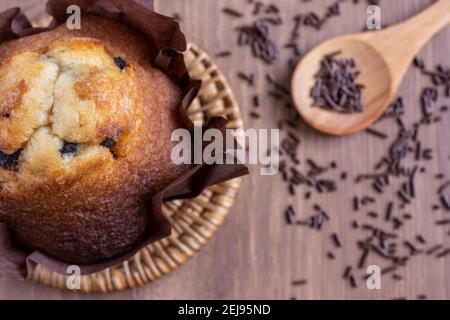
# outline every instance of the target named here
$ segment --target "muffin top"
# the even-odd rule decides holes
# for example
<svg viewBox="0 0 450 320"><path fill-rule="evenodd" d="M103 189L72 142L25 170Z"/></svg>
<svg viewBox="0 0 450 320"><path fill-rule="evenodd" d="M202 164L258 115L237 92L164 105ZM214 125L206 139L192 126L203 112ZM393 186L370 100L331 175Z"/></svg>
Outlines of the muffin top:
<svg viewBox="0 0 450 320"><path fill-rule="evenodd" d="M6 59L0 69L0 95L5 98L0 102L0 170L27 170L36 175L48 175L70 169L84 161L113 160L116 152L120 154L118 143L127 136L133 123L139 122L133 106L140 104L136 76L133 63L128 64L120 57L115 57L109 54L101 42L91 38L72 38L52 41L47 48L37 51L24 51L16 53Z"/></svg>
<svg viewBox="0 0 450 320"><path fill-rule="evenodd" d="M174 165L170 160L172 147L171 133L180 126L177 109L181 102L181 92L179 86L160 70L152 65L150 57L155 55L155 48L145 35L134 28L114 20L85 14L82 29L69 31L64 24L52 30L0 44L0 116L0 216L11 209L17 210L18 201L25 208L32 208L36 205L48 205L49 196L57 202L63 199L67 208L76 203L85 201L85 193L90 197L93 192L106 198L113 191L120 194L131 192L137 196L158 192L186 171L186 167Z"/></svg>

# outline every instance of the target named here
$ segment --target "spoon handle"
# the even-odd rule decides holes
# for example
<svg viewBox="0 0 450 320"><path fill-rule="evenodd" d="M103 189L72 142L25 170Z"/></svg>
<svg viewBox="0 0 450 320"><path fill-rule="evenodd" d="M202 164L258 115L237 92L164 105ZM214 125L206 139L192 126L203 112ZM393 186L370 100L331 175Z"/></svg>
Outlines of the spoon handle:
<svg viewBox="0 0 450 320"><path fill-rule="evenodd" d="M417 51L419 51L433 36L450 23L450 0L439 0L439 1L414 17L400 24L393 28L392 32L400 37L406 37L412 40L411 46L414 44Z"/></svg>
<svg viewBox="0 0 450 320"><path fill-rule="evenodd" d="M450 24L450 0L440 0L417 15L404 22L398 24L385 30L377 32L370 32L361 36L365 41L369 42L372 47L375 47L384 58L389 67L398 72L394 72L396 84L400 83L404 75L412 60L428 41L442 29Z"/></svg>

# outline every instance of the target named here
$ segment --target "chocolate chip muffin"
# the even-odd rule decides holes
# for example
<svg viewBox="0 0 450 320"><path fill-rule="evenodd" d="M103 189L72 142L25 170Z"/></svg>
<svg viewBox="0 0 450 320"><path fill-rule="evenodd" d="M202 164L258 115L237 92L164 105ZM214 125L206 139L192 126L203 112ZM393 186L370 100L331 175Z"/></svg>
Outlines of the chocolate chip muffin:
<svg viewBox="0 0 450 320"><path fill-rule="evenodd" d="M83 15L82 30L68 30L64 24L49 31L0 44L0 195L0 221L6 223L18 241L26 247L39 250L63 261L80 264L96 263L122 254L141 241L149 222L145 210L145 202L150 194L158 192L186 172L188 168L173 164L170 159L172 146L171 131L181 126L177 110L182 98L181 89L160 70L152 66L149 56L155 49L145 36L135 29L117 21L97 16Z"/></svg>

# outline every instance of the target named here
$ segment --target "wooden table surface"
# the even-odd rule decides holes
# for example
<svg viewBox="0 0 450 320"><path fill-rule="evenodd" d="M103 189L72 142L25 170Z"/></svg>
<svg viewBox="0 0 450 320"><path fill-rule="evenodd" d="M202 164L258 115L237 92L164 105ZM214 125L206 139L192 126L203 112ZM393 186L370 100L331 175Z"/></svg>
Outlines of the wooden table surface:
<svg viewBox="0 0 450 320"><path fill-rule="evenodd" d="M349 232L349 224L355 214L351 209L351 199L354 194L363 195L373 192L368 184L360 184L357 189L351 181L340 185L340 191L306 202L301 195L296 199L289 198L286 188L280 177L261 177L256 169L251 167L252 175L247 177L230 215L216 235L200 253L186 265L155 283L133 290L105 295L89 295L58 291L27 281L0 281L0 299L16 298L23 299L257 299L287 299L294 297L301 299L388 299L402 297L413 299L424 293L430 298L450 299L450 258L437 260L418 257L401 271L404 281L382 281L382 290L368 290L363 284L357 289L351 289L348 283L342 280L342 271L347 264L357 261L354 242L358 232ZM216 59L232 86L244 113L247 128L275 128L279 115L274 101L262 95L261 119L256 120L249 117L252 95L257 91L262 94L268 90L264 78L269 69L280 79L288 79L285 53L271 68L251 58L248 48L237 48L235 27L242 23L220 13L223 6L237 7L247 1L239 0L156 0L158 10L168 15L181 14L183 28L189 38L211 54L232 48L232 57ZM386 151L388 144L364 133L344 138L332 138L321 135L303 125L298 134L302 141L300 151L302 159L312 157L323 163L336 160L340 168L353 176L362 172L367 172ZM420 197L408 211L415 218L399 232L409 235L424 234L429 243L450 243L450 238L443 229L437 233L430 215L440 215L429 210L435 198L435 182L431 178L417 186ZM366 6L344 5L342 16L334 19L319 32L307 30L298 42L304 51L332 36L361 30L366 20ZM421 139L437 152L434 161L426 166L430 172L443 172L450 176L449 156L450 152L448 127L450 119L448 112L443 122L427 130ZM287 226L283 214L286 205L292 203L301 216L307 217L312 211L312 204L317 202L331 214L331 220L323 232ZM382 15L384 24L393 24L413 15L430 4L432 0L384 0ZM400 94L404 96L407 107L407 120L417 119L419 113L419 91L429 81L411 68L403 82ZM432 40L419 55L431 66L440 63L449 65L450 41L450 28L447 28ZM280 6L284 20L289 22L293 14L305 13L311 10L323 11L332 1L317 0L306 3L296 0L275 1ZM14 5L23 7L31 18L41 14L44 0L1 0L0 11ZM329 238L330 232L339 232L345 247L336 253L336 260L331 261L325 257L332 245ZM257 89L250 89L237 78L236 73L241 71L257 73ZM281 45L287 41L292 23L274 29L274 37ZM393 137L398 129L389 121L378 127ZM291 282L297 279L308 279L307 286L292 287ZM247 21L253 19L248 9Z"/></svg>

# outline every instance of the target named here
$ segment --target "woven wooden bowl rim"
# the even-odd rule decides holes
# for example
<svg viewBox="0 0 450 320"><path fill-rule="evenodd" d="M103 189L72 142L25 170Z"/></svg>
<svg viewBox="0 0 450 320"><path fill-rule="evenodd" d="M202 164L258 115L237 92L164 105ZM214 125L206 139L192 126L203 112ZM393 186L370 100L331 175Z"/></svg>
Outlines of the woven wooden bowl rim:
<svg viewBox="0 0 450 320"><path fill-rule="evenodd" d="M171 236L149 245L141 250L132 258L119 265L88 276L83 276L81 280L81 292L88 292L106 293L134 288L154 281L174 271L197 254L215 233L224 220L233 204L241 182L239 178L206 189L201 195L194 199L170 201L163 205L163 212L172 225L172 232ZM237 102L228 83L216 65L207 54L193 43L189 43L185 59L190 74L194 79L203 79L203 84L199 95L188 110L189 117L196 123L201 123L213 116L221 116L229 119L228 128L237 129L243 129L243 122ZM66 276L53 272L38 264L29 275L29 279L55 288L66 289Z"/></svg>

